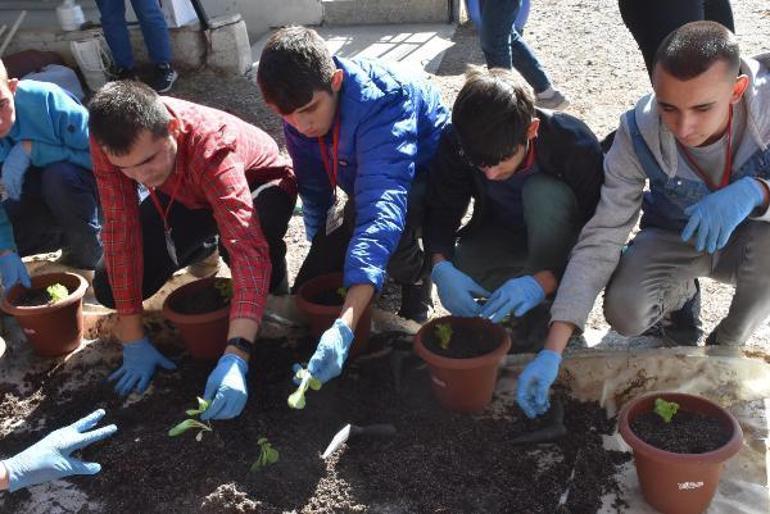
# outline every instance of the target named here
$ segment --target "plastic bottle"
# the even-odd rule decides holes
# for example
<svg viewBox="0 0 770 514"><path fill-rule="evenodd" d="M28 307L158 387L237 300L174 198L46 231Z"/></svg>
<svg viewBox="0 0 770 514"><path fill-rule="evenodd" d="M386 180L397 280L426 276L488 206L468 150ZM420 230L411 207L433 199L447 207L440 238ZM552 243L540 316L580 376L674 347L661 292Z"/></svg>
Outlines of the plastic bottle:
<svg viewBox="0 0 770 514"><path fill-rule="evenodd" d="M84 13L81 7L75 3L75 0L63 0L62 4L57 7L56 11L58 20L63 31L74 31L79 30L82 25L85 21Z"/></svg>

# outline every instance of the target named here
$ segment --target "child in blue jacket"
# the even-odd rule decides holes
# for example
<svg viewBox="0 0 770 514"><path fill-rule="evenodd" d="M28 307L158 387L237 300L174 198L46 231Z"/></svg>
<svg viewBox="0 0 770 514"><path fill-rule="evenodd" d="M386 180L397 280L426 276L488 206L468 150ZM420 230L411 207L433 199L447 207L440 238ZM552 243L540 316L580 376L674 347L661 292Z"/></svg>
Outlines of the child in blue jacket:
<svg viewBox="0 0 770 514"><path fill-rule="evenodd" d="M19 256L64 249L63 263L84 270L93 270L103 253L99 238L100 222L96 185L91 169L89 146L87 110L65 90L53 84L29 80L9 79L4 65L0 62L0 161L2 165L1 181L7 197L2 204L4 211L0 216L0 271L6 290L19 280L28 286L28 277Z"/></svg>
<svg viewBox="0 0 770 514"><path fill-rule="evenodd" d="M387 271L402 287L401 316L419 321L426 319L430 302L431 285L423 252L418 242L418 231L421 225L427 170L449 116L437 89L424 79L377 60L347 59L331 56L322 38L313 30L297 26L280 29L270 38L261 55L257 79L266 103L283 118L288 150L294 162L307 235L312 244L309 254L298 274L294 288L316 275L344 270L344 284L348 290L339 318L323 335L309 365L310 372L323 383L339 375L353 338L353 332L363 310L382 285Z"/></svg>

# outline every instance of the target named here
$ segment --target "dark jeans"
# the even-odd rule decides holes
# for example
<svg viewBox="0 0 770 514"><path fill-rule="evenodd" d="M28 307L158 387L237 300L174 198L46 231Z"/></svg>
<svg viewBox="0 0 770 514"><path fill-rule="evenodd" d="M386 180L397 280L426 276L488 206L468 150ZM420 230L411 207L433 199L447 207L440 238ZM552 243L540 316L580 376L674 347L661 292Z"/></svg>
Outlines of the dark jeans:
<svg viewBox="0 0 770 514"><path fill-rule="evenodd" d="M153 64L171 63L171 48L168 28L158 0L130 0L140 25L148 52ZM96 0L101 16L101 21L105 38L114 57L116 66L120 68L129 69L134 68L134 60L125 16L126 0Z"/></svg>
<svg viewBox="0 0 770 514"><path fill-rule="evenodd" d="M102 245L99 237L101 226L97 186L92 172L67 162L58 162L43 168L32 167L26 172L21 199L17 201L8 199L3 204L11 221L19 254L23 256L63 249L65 255L63 261L72 267L93 270L102 256Z"/></svg>
<svg viewBox="0 0 770 514"><path fill-rule="evenodd" d="M419 242L424 215L427 186L427 173L421 173L413 182L408 198L408 208L405 226L397 247L391 256L387 266L387 273L400 285L416 285L428 274L425 255ZM343 271L349 244L355 229L355 207L352 197L345 206L343 224L333 232L327 236L322 226L312 241L310 250L298 273L293 288L295 292L305 282L319 275Z"/></svg>
<svg viewBox="0 0 770 514"><path fill-rule="evenodd" d="M692 21L708 20L718 22L734 32L734 23L730 0L619 0L619 6L622 19L632 34L642 52L648 72L652 76L652 67L655 54L660 44L670 32Z"/></svg>
<svg viewBox="0 0 770 514"><path fill-rule="evenodd" d="M146 299L156 293L177 270L199 261L212 254L218 243L218 227L210 209L189 209L175 201L169 214L169 221L179 263L175 265L167 253L164 227L160 216L149 197L140 204L140 219L142 228L144 273L142 280L142 298ZM296 199L276 186L263 189L254 201L262 232L268 243L272 267L270 292L286 281L286 246L283 240L291 217ZM94 290L99 303L111 308L115 304L104 259L97 266L94 282ZM219 251L225 261L229 263L229 255L225 247L219 242ZM160 192L158 196L164 209L168 202L168 196ZM259 184L252 186L253 192Z"/></svg>

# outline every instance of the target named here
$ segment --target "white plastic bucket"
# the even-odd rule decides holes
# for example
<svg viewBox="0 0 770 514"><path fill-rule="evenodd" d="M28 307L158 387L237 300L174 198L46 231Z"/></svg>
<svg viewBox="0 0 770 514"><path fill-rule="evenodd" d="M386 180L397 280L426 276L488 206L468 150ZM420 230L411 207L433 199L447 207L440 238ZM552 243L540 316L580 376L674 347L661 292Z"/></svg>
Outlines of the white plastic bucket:
<svg viewBox="0 0 770 514"><path fill-rule="evenodd" d="M72 41L70 44L72 53L75 58L88 86L92 91L96 91L109 81L109 75L108 71L112 63L111 55L108 50L106 43L100 35L86 40L78 41Z"/></svg>
<svg viewBox="0 0 770 514"><path fill-rule="evenodd" d="M85 21L84 13L83 13L82 8L71 0L65 0L61 5L57 7L56 12L59 23L61 27L64 31L78 31Z"/></svg>

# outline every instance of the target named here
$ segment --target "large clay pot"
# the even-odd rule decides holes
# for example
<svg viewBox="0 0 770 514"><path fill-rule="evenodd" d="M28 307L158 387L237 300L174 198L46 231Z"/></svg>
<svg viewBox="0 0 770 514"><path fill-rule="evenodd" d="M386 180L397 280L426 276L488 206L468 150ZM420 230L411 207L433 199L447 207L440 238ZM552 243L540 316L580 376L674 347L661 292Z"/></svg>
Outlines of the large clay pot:
<svg viewBox="0 0 770 514"><path fill-rule="evenodd" d="M429 366L433 390L440 403L449 410L460 412L480 412L490 403L496 384L499 364L504 358L511 346L511 340L504 328L485 319L447 316L433 320L422 326L416 335L414 347L416 352ZM465 326L484 333L498 341L497 348L486 354L471 358L453 358L439 355L431 351L425 344L426 334L432 333L436 324L447 323L453 326Z"/></svg>
<svg viewBox="0 0 770 514"><path fill-rule="evenodd" d="M205 360L216 360L222 355L227 344L227 338L229 323L230 306L228 305L214 311L200 314L186 314L176 311L173 306L177 300L185 296L194 295L205 289L212 287L215 282L229 279L218 277L209 277L188 283L174 290L165 300L162 309L163 316L167 319L178 329L183 342L188 352L193 358Z"/></svg>
<svg viewBox="0 0 770 514"><path fill-rule="evenodd" d="M60 282L68 289L69 295L64 299L53 304L38 306L19 306L13 305L26 289L20 284L16 284L2 300L2 310L15 317L37 354L44 357L54 357L64 355L73 351L80 345L83 333L82 299L88 287L86 279L76 273L61 273L38 274L31 278L31 286L35 289L43 289Z"/></svg>
<svg viewBox="0 0 770 514"><path fill-rule="evenodd" d="M341 315L341 305L337 306L324 305L314 302L319 294L330 291L335 291L343 286L343 273L333 273L318 276L305 282L299 289L296 296L296 305L309 321L311 333L315 338L319 338L334 322ZM371 326L371 301L361 317L354 332L355 337L349 353L351 357L366 352Z"/></svg>
<svg viewBox="0 0 770 514"><path fill-rule="evenodd" d="M743 436L742 429L733 415L715 403L700 397L683 393L665 392L646 395L635 399L624 406L619 417L619 430L622 437L633 450L635 464L643 495L647 503L665 514L697 514L706 510L711 502L719 482L724 463L742 448ZM732 435L727 443L714 451L698 454L684 454L665 451L650 445L642 440L632 431L630 424L639 415L653 410L656 397L680 404L680 410L707 415L718 419Z"/></svg>

